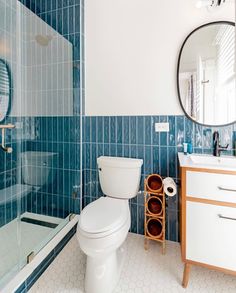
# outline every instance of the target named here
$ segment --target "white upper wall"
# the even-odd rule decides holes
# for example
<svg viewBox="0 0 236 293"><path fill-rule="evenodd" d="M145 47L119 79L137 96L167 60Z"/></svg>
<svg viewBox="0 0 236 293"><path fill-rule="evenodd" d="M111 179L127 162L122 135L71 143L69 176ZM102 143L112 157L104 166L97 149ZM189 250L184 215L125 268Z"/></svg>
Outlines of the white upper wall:
<svg viewBox="0 0 236 293"><path fill-rule="evenodd" d="M225 4L222 8L209 12L205 9L195 9L196 0L85 0L85 22L86 44L85 48L86 64L86 115L174 115L183 114L178 101L176 85L176 70L179 51L183 41L192 30L202 24L218 20L226 20L235 21L235 14L234 3Z"/></svg>

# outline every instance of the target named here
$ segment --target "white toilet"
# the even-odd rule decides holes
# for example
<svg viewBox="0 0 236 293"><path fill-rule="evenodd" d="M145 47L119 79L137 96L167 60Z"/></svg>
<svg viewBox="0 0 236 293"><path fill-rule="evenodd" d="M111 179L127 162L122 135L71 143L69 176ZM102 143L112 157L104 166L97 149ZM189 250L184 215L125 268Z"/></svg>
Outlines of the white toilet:
<svg viewBox="0 0 236 293"><path fill-rule="evenodd" d="M129 231L131 222L129 204L128 200L136 196L138 192L141 174L141 167L144 160L113 157L103 157L97 159L99 171L99 178L102 190L107 197L101 197L88 205L82 210L77 229L77 236L81 249L87 256L87 263L85 279L85 289L86 293L111 293L116 285L119 278L125 251L121 246L125 240Z"/></svg>

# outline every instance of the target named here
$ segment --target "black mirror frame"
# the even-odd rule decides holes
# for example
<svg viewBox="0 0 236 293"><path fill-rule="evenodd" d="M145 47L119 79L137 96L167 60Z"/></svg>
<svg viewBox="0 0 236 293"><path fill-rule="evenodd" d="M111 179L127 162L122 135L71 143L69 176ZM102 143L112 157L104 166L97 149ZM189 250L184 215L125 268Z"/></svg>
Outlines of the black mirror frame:
<svg viewBox="0 0 236 293"><path fill-rule="evenodd" d="M212 22L204 24L198 27L191 32L185 39L182 45L178 56L177 71L177 88L178 98L182 109L186 117L192 121L193 122L202 126L211 127L222 127L234 124L236 123L236 119L233 121L229 123L220 125L213 125L205 124L198 122L191 117L186 111L182 102L180 93L179 78L180 60L181 62L182 53L185 45L188 40L194 33L202 28L213 25L218 24L226 24L231 25L235 27L235 22L227 21L214 21L216 22Z"/></svg>
<svg viewBox="0 0 236 293"><path fill-rule="evenodd" d="M12 89L13 91L12 84L12 78L10 69L8 64L5 60L0 58L0 63L4 64L6 68L9 80L9 101L7 111L5 116L0 122L0 123L4 123L4 122L7 118L10 112L12 103Z"/></svg>

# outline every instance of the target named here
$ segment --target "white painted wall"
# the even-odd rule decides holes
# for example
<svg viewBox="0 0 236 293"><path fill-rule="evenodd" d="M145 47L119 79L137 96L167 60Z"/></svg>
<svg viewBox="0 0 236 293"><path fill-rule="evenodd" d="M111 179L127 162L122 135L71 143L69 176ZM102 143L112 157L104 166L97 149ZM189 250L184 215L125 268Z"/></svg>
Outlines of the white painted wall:
<svg viewBox="0 0 236 293"><path fill-rule="evenodd" d="M85 0L85 22L86 44L85 48L86 62L86 115L174 115L183 114L179 105L176 87L176 70L177 60L180 48L185 38L194 28L205 23L218 20L235 20L235 14L234 3L229 3L221 8L210 12L205 9L195 9L195 0Z"/></svg>

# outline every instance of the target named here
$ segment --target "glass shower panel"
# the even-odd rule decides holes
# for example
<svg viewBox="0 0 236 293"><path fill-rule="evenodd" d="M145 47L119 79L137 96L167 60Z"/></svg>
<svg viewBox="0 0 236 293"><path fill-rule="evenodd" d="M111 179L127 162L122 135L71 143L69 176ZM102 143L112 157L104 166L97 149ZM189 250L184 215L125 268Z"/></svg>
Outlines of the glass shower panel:
<svg viewBox="0 0 236 293"><path fill-rule="evenodd" d="M75 212L76 199L79 192L80 176L78 159L80 155L80 145L76 143L76 138L73 131L79 120L75 115L74 75L74 55L75 47L72 43L70 34L63 35L59 28L64 26L59 24L60 16L53 11L45 11L41 14L39 9L38 16L24 5L18 2L21 18L21 36L22 42L21 51L22 93L21 106L22 128L22 148L21 159L22 167L21 171L22 185L27 186L30 190L25 197L22 197L22 205L26 209L22 209L21 220L22 240L21 244L22 260L26 261L27 256L31 253L35 254L47 243L68 223L70 213ZM52 27L57 16L57 26ZM31 234L24 233L32 228ZM41 2L36 0L35 4L36 6Z"/></svg>
<svg viewBox="0 0 236 293"><path fill-rule="evenodd" d="M22 1L12 0L0 0L0 131L3 124L9 126L5 131L5 145L0 150L0 292L3 285L26 264L30 256L37 254L69 221L71 213L79 213L80 205L81 159L81 139L80 126L81 122L80 91L80 34L76 29L74 20L68 18L70 9L70 17L80 14L80 7L78 3L69 7L64 6L58 11L45 9L41 0ZM1 105L7 93L1 93L1 76L5 77L1 70L1 59L7 64L11 82L10 90L11 96L9 110L5 119L1 122ZM3 84L5 87L6 79Z"/></svg>
<svg viewBox="0 0 236 293"><path fill-rule="evenodd" d="M20 174L21 166L20 156L21 146L21 141L19 137L19 129L16 127L22 118L17 117L16 113L13 108L14 102L20 99L20 92L18 92L19 81L18 78L18 69L17 40L17 28L16 24L17 18L17 12L16 1L11 0L7 1L0 0L0 58L1 64L5 64L6 71L1 65L0 72L0 152L0 260L0 287L16 272L19 270L20 248L19 250L20 242L19 217L21 213L21 201L22 191ZM7 110L3 112L4 107Z"/></svg>

